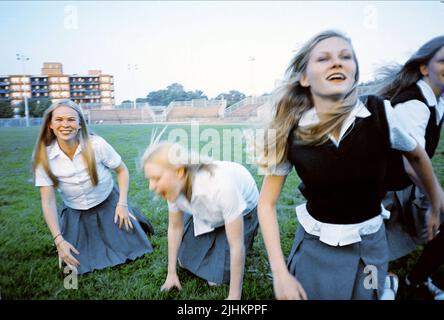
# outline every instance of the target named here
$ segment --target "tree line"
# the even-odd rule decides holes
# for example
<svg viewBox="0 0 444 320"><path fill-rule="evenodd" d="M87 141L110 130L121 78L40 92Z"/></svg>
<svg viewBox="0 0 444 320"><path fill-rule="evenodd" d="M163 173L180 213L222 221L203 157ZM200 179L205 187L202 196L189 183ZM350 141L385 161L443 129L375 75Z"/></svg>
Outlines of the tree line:
<svg viewBox="0 0 444 320"><path fill-rule="evenodd" d="M173 101L190 101L196 99L210 99L201 90L189 91L184 90L184 86L178 83L174 83L163 89L149 92L145 98L137 98L136 101L138 103L148 103L152 106L165 106L169 105ZM227 107L245 98L245 94L236 90L231 90L227 93L220 93L213 99L220 100L222 99L227 100ZM127 103L131 102L130 100L126 100L122 103Z"/></svg>
<svg viewBox="0 0 444 320"><path fill-rule="evenodd" d="M50 99L38 100L32 100L32 99L28 101L28 106L29 116L35 118L42 117L44 112L51 104ZM18 113L21 117L25 117L25 107L23 102L13 106L11 105L10 101L0 101L0 118L10 118L14 117L14 108L18 107L19 111Z"/></svg>

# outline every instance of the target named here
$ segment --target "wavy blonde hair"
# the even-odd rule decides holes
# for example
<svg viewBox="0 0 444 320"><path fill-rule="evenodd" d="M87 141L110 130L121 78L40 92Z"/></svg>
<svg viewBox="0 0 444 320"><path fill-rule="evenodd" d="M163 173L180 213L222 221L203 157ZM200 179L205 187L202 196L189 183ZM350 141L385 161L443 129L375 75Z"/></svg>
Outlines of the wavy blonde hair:
<svg viewBox="0 0 444 320"><path fill-rule="evenodd" d="M356 64L355 82L351 90L347 94L330 112L320 115L320 123L305 127L300 127L297 125L303 113L310 109L314 105L310 89L302 86L300 82L307 69L308 62L312 51L315 46L322 41L333 37L337 37L343 39L351 44L351 40L342 33L334 30L328 30L318 34L304 44L294 57L286 71L286 76L283 84L276 89L273 95L275 100L273 104L274 114L272 119L266 126L265 132L269 133L271 129L275 134L272 135L268 134L265 135L263 144L257 144L259 157L258 162L259 166L263 168L269 168L283 162L287 155L287 141L294 128L295 138L301 143L315 145L323 144L328 138L328 134L334 132L339 129L349 113L356 103L358 98L357 86L359 78L359 71L358 64L355 53L352 46L353 59Z"/></svg>
<svg viewBox="0 0 444 320"><path fill-rule="evenodd" d="M97 173L95 157L90 138L90 134L83 114L81 108L71 100L65 99L54 103L44 112L43 121L35 146L32 157L33 160L32 165L32 169L35 177L36 170L40 165L57 188L58 184L58 179L52 172L49 166L48 157L46 149L56 138L50 126L52 118L53 111L59 107L68 107L76 111L79 123L81 127L77 135L80 144L82 149L82 156L87 166L88 172L93 185L96 186L99 181Z"/></svg>
<svg viewBox="0 0 444 320"><path fill-rule="evenodd" d="M144 168L147 162L159 164L171 170L176 170L180 168L184 168L185 179L184 194L190 202L192 195L192 184L195 174L201 170L207 170L211 175L213 172L214 166L211 159L207 158L202 158L202 156L192 150L188 151L181 144L164 141L152 143L145 151L141 161L141 167Z"/></svg>

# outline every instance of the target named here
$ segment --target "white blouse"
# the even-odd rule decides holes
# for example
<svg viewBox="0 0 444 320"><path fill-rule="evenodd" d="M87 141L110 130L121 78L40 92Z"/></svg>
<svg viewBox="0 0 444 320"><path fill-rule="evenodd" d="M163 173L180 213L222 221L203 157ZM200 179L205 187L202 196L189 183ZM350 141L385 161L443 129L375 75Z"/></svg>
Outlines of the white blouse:
<svg viewBox="0 0 444 320"><path fill-rule="evenodd" d="M214 167L212 176L207 170L201 170L197 172L192 183L192 195L191 202L186 198L184 194L180 194L175 202L168 202L169 212L185 212L193 215L194 229L195 236L213 231L214 229L232 221L239 217L248 213L256 207L259 195L258 189L255 181L247 169L238 163L226 161L213 161Z"/></svg>
<svg viewBox="0 0 444 320"><path fill-rule="evenodd" d="M68 207L79 210L87 210L103 202L109 195L113 189L114 183L110 169L116 169L121 163L121 157L104 139L98 136L92 135L90 137L95 156L97 173L99 180L98 185L94 186L91 180L85 163L81 153L81 145L78 146L76 151L72 160L61 150L56 139L46 148L50 170L59 179L58 189L63 201ZM36 170L35 175L35 186L51 186L54 184L40 165Z"/></svg>
<svg viewBox="0 0 444 320"><path fill-rule="evenodd" d="M395 105L394 112L404 127L416 140L424 149L425 146L425 134L430 115L430 112L427 106L421 101L414 99ZM437 100L432 88L423 80L419 79L416 84L420 89L430 106L435 108L436 114L436 124L439 125L444 113L444 96Z"/></svg>

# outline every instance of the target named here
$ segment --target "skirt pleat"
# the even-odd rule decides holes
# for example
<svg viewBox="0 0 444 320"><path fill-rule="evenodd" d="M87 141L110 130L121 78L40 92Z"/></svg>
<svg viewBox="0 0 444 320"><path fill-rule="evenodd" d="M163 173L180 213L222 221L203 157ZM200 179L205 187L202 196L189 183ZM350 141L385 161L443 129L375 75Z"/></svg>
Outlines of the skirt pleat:
<svg viewBox="0 0 444 320"><path fill-rule="evenodd" d="M139 221L140 214L135 214L132 208L129 205L128 210L136 216L137 221L131 220L134 229L127 231L124 224L120 230L114 222L115 211L119 196L118 188L114 188L108 198L100 204L87 210L78 210L70 208L63 204L59 209L59 218L62 236L78 250L80 254L71 253L81 263L77 270L78 274L99 270L108 267L118 265L137 258L153 251L152 246L141 224L145 223L149 223L146 219Z"/></svg>
<svg viewBox="0 0 444 320"><path fill-rule="evenodd" d="M297 229L292 248L287 261L287 266L291 274L295 276L301 284L306 292L309 299L318 300L376 300L383 290L388 267L388 249L384 225L374 234L362 236L363 241L345 246L330 246L320 241L318 237L307 233L300 224Z"/></svg>
<svg viewBox="0 0 444 320"><path fill-rule="evenodd" d="M230 279L230 254L229 245L224 226L217 228L211 232L194 237L194 225L192 215L188 214L184 214L184 233L178 255L178 258L182 267L199 277L216 284L229 283ZM245 255L251 249L258 227L257 209L255 208L244 216L244 235Z"/></svg>
<svg viewBox="0 0 444 320"><path fill-rule="evenodd" d="M389 249L389 257L390 261L398 259L409 254L421 245L427 242L427 211L430 206L430 202L424 194L415 186L412 185L402 190L393 192L388 192L383 201L384 207L390 211L390 219L385 221L386 230ZM441 220L444 216L441 213Z"/></svg>

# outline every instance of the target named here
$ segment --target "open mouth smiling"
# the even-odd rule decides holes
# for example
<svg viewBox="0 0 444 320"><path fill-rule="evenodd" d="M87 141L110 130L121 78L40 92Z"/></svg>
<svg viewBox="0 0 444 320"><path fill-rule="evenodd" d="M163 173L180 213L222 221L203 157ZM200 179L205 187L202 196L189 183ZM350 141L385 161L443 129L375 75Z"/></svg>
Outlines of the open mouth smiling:
<svg viewBox="0 0 444 320"><path fill-rule="evenodd" d="M342 81L347 79L347 77L342 73L334 73L330 75L325 79L328 81Z"/></svg>

